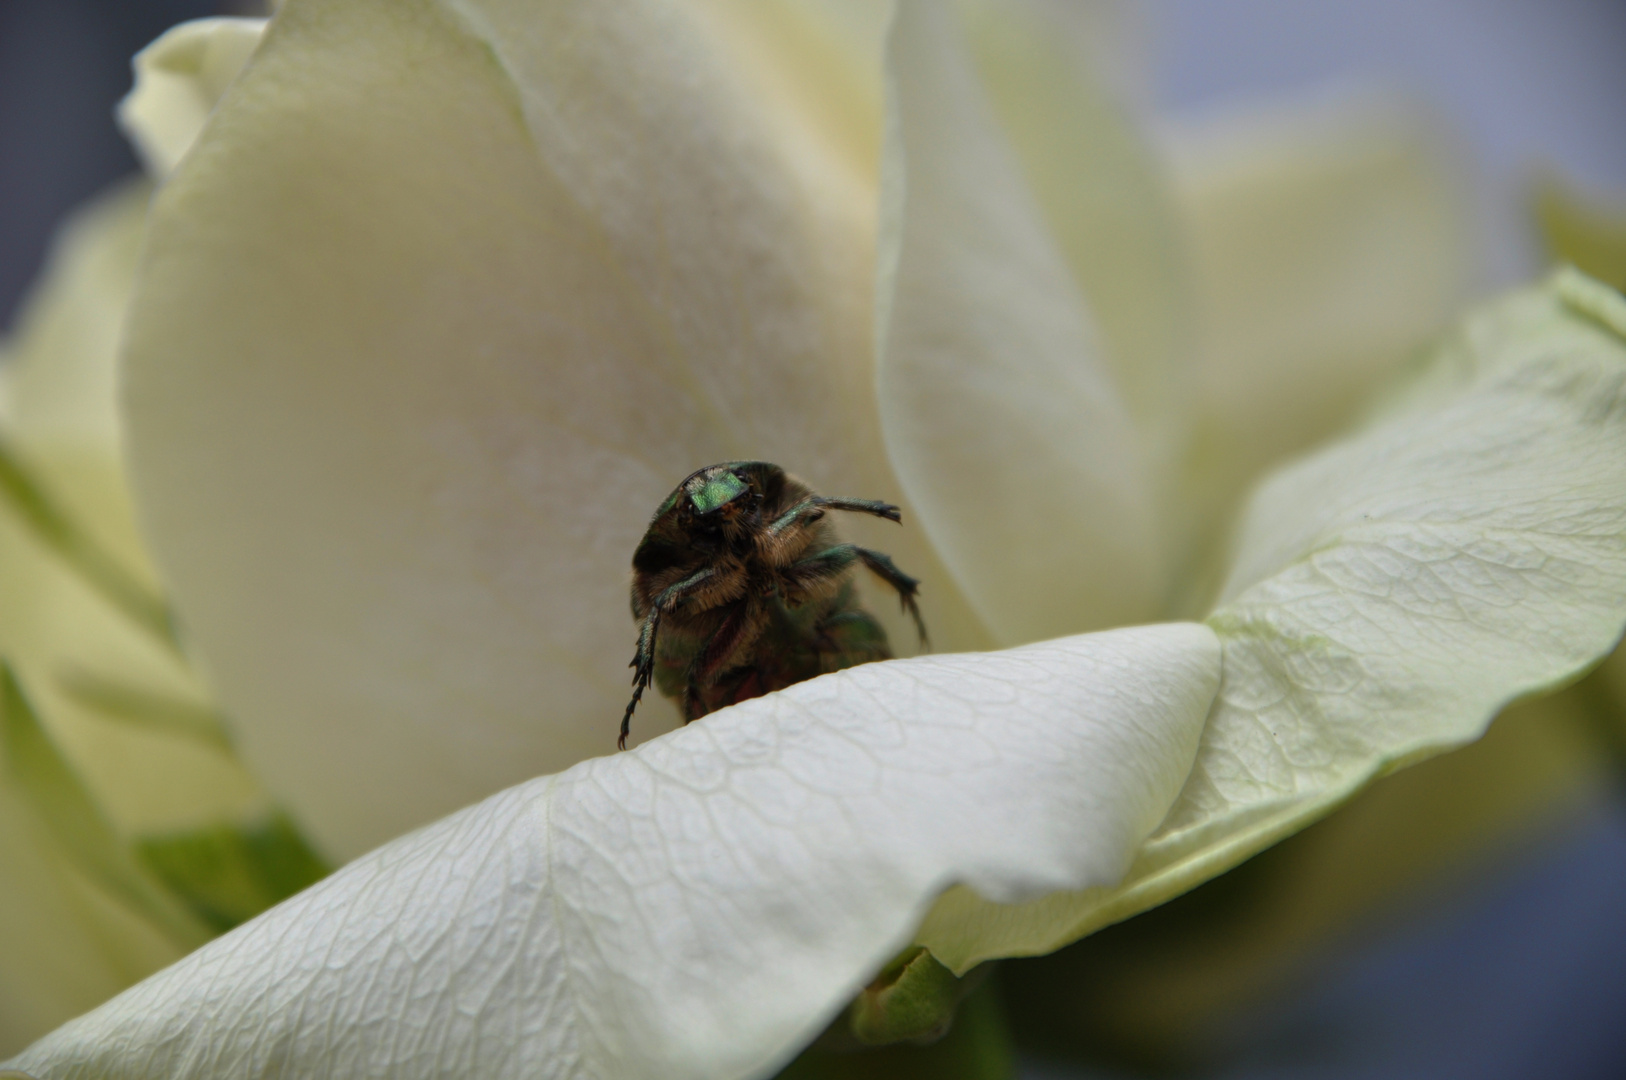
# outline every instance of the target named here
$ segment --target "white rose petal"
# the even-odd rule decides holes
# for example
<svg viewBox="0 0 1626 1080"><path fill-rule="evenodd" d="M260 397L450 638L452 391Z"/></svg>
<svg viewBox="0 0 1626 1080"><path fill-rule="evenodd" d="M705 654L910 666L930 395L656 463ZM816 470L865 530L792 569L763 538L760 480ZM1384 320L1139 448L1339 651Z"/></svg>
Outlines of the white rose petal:
<svg viewBox="0 0 1626 1080"><path fill-rule="evenodd" d="M881 358L878 385L887 448L903 486L935 545L976 609L1003 643L1149 618L1157 612L1161 574L1152 477L1141 438L1102 358L1085 299L991 113L948 11L928 3L900 3L890 42L888 140L884 167L879 289Z"/></svg>
<svg viewBox="0 0 1626 1080"><path fill-rule="evenodd" d="M1222 603L1208 620L1225 645L1224 678L1191 778L1123 885L1111 890L1052 898L1004 913L1007 936L994 952L984 927L997 918L962 889L944 899L919 939L957 970L989 956L1045 951L1184 891L1311 822L1380 774L1477 738L1504 704L1562 684L1605 656L1621 637L1626 601L1626 297L1568 271L1478 313L1441 348L1409 397L1366 430L1276 474L1250 502ZM974 918L972 940L959 937L959 919Z"/></svg>
<svg viewBox="0 0 1626 1080"><path fill-rule="evenodd" d="M208 699L179 658L95 590L33 531L8 500L0 499L0 656L14 667L62 748L96 791L119 828L134 833L186 828L220 817L236 817L260 806L264 797L240 766L215 749L114 724L68 691L68 681L88 676L205 707ZM8 343L7 398L0 440L42 482L84 533L138 588L158 592L137 531L120 456L113 387L116 346L132 282L149 188L143 183L117 189L69 220L53 250L47 273L23 310L15 339Z"/></svg>
<svg viewBox="0 0 1626 1080"><path fill-rule="evenodd" d="M759 77L774 40L721 9L629 4L291 0L153 207L148 255L127 338L126 398L132 475L154 552L252 765L327 854L343 859L505 786L608 750L627 697L635 628L626 607L630 557L652 510L689 470L732 457L773 459L827 493L899 500L875 419L870 340L873 180L789 74ZM979 644L974 618L955 621L956 593L906 507L908 525L841 523L926 582L926 609L940 648ZM638 738L670 728L675 710L652 694L637 714Z"/></svg>
<svg viewBox="0 0 1626 1080"><path fill-rule="evenodd" d="M38 535L8 496L0 499L0 657L21 679L51 739L95 793L97 807L123 835L190 829L208 820L235 819L264 809L264 794L231 758L212 747L113 721L72 694L67 680L87 674L192 702L200 690L170 653L74 572ZM148 184L121 185L69 219L53 246L47 269L20 312L15 336L5 343L5 404L0 433L6 451L49 485L58 503L133 582L150 582L121 469L113 388L114 361L149 195ZM97 853L71 834L72 822L45 819L63 805L36 761L12 757L0 736L0 1033L0 1052L9 1052L180 956L184 950L136 905L96 878ZM0 714L0 735L20 718Z"/></svg>
<svg viewBox="0 0 1626 1080"><path fill-rule="evenodd" d="M149 175L158 180L168 176L195 141L226 87L239 74L258 45L268 20L258 18L218 17L180 23L153 42L134 57L135 87L118 106L118 121L139 152Z"/></svg>
<svg viewBox="0 0 1626 1080"><path fill-rule="evenodd" d="M1164 142L1189 248L1196 295L1198 332L1192 372L1194 413L1189 472L1179 490L1179 516L1195 542L1211 545L1231 520L1238 499L1260 470L1338 430L1379 381L1456 317L1474 287L1475 256L1466 203L1468 169L1443 124L1416 103L1398 95L1367 91L1337 93L1263 106L1240 107L1166 128Z"/></svg>
<svg viewBox="0 0 1626 1080"><path fill-rule="evenodd" d="M1070 638L998 653L929 657L860 666L726 709L654 743L519 786L382 848L42 1041L10 1064L43 1079L293 1076L715 1080L769 1076L811 1038L909 936L932 897L953 881L1005 902L1117 880L1182 783L1219 678L1217 640L1200 624L1166 624Z"/></svg>
<svg viewBox="0 0 1626 1080"><path fill-rule="evenodd" d="M0 867L4 867L5 887L0 889L0 1047L15 1050L76 1015L103 1002L131 982L177 959L183 950L128 906L76 872L72 856L55 839L8 778L0 775Z"/></svg>

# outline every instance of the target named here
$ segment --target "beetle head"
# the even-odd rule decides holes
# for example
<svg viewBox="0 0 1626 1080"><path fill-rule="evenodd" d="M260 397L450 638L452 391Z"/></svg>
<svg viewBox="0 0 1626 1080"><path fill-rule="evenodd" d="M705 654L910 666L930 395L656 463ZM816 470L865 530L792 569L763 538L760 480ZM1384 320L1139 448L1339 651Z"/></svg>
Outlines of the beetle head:
<svg viewBox="0 0 1626 1080"><path fill-rule="evenodd" d="M714 467L694 476L687 485L687 497L694 513L697 517L728 521L732 520L749 505L751 488L748 482L728 467Z"/></svg>

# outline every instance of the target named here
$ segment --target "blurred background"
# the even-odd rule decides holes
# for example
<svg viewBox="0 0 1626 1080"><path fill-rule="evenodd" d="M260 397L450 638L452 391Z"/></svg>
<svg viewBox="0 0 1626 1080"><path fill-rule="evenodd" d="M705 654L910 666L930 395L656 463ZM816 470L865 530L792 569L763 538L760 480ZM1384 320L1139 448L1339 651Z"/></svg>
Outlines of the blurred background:
<svg viewBox="0 0 1626 1080"><path fill-rule="evenodd" d="M1031 1080L1189 1076L1235 1078L1601 1078L1626 1076L1626 719L1618 674L1605 670L1554 700L1509 710L1480 744L1392 776L1322 823L1186 896L1049 957L1006 964L998 974L1005 1012ZM1530 279L1555 257L1582 258L1567 226L1578 218L1626 237L1626 5L1615 0L1150 0L1145 5L1146 99L1164 122L1186 125L1225 110L1378 84L1409 92L1433 109L1460 144L1483 264L1476 275L1486 291ZM1588 266L1626 286L1626 267Z"/></svg>
<svg viewBox="0 0 1626 1080"><path fill-rule="evenodd" d="M1601 1078L1626 1076L1626 721L1618 678L1605 671L1555 700L1509 710L1482 743L1385 779L1334 816L1190 894L1046 958L1007 963L998 974L1006 1015L1031 1080L1181 1076L1244 1078ZM1378 84L1409 92L1434 110L1460 144L1483 264L1475 276L1486 291L1532 278L1554 257L1583 258L1565 228L1578 215L1621 237L1626 220L1626 3L1616 0L1151 0L1145 4L1146 99L1164 123L1189 124L1230 109ZM1587 267L1626 285L1620 263Z"/></svg>
<svg viewBox="0 0 1626 1080"><path fill-rule="evenodd" d="M1286 98L1323 88L1376 82L1412 92L1436 109L1461 141L1478 188L1480 226L1488 231L1488 283L1501 287L1525 279L1544 265L1546 256L1531 209L1532 186L1545 177L1574 185L1578 195L1604 200L1626 194L1626 4L1618 0L1337 0L1146 0L1153 106L1166 116L1187 116L1240 100Z"/></svg>
<svg viewBox="0 0 1626 1080"><path fill-rule="evenodd" d="M137 172L137 161L113 122L112 108L131 86L130 56L179 21L215 14L236 14L238 5L192 0L0 0L0 328L10 329L18 302L39 269L54 230L62 216L116 179Z"/></svg>
<svg viewBox="0 0 1626 1080"><path fill-rule="evenodd" d="M1029 1080L1171 1076L1264 1077L1598 1078L1626 1076L1626 732L1618 660L1557 698L1512 710L1482 743L1384 780L1344 810L1204 888L1047 958L1006 963L978 993L962 1026L1013 1041ZM1476 272L1485 290L1532 278L1557 253L1585 260L1587 239L1626 223L1626 0L1148 0L1134 13L1140 24L1137 93L1162 124L1192 124L1225 109L1357 86L1395 86L1428 103L1460 144L1483 263ZM191 0L0 0L0 330L8 328L63 214L138 166L112 121L112 107L129 86L129 56L176 21L253 7ZM987 1076L950 1036L931 1075ZM898 1060L874 1075L928 1075ZM1607 250L1590 269L1610 274Z"/></svg>

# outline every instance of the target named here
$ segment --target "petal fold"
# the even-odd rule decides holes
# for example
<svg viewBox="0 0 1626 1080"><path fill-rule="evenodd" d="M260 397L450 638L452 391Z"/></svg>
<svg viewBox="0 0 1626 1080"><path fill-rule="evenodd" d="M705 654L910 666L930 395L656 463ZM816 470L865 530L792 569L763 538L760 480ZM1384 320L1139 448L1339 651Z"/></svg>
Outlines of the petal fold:
<svg viewBox="0 0 1626 1080"><path fill-rule="evenodd" d="M1626 296L1566 270L1544 285L1505 299L1470 317L1365 430L1271 476L1250 501L1221 603L1207 620L1224 642L1224 680L1186 788L1122 885L1092 894L1058 896L1006 913L1009 926L1057 924L1057 909L1072 904L1072 938L1175 896L1322 816L1377 776L1477 738L1505 704L1570 682L1614 649L1626 620ZM990 954L952 947L954 920L977 905L962 891L944 899L920 939L957 970ZM1071 939L1034 934L1024 940L1037 953Z"/></svg>
<svg viewBox="0 0 1626 1080"><path fill-rule="evenodd" d="M723 5L513 3L496 0L289 0L156 201L126 348L126 398L132 471L150 539L187 629L241 735L242 753L330 857L346 858L503 787L609 749L626 696L634 635L626 594L631 555L658 501L691 469L733 457L775 460L823 492L904 501L887 465L875 412L870 334L874 181L836 118L803 110L807 87L774 64L773 38ZM926 581L927 615L936 631L956 594L917 527L843 522L843 531ZM640 732L658 732L676 717L658 698L640 710Z"/></svg>
<svg viewBox="0 0 1626 1080"><path fill-rule="evenodd" d="M189 21L172 27L134 57L135 86L118 106L117 119L139 154L149 176L156 180L167 177L197 138L226 87L239 74L258 45L268 20L262 18L220 17Z"/></svg>
<svg viewBox="0 0 1626 1080"><path fill-rule="evenodd" d="M1466 204L1468 171L1443 125L1416 102L1393 93L1347 92L1241 107L1168 127L1163 142L1189 250L1196 297L1197 346L1192 374L1193 432L1185 481L1179 492L1180 528L1199 551L1221 539L1238 501L1262 470L1323 440L1350 422L1355 406L1415 350L1455 319L1474 287L1475 255Z"/></svg>
<svg viewBox="0 0 1626 1080"><path fill-rule="evenodd" d="M1164 624L1058 640L1000 653L928 657L861 666L724 710L656 742L512 789L378 850L39 1043L11 1064L41 1078L314 1075L436 1077L730 1078L771 1076L906 942L933 896L955 881L1003 902L1117 880L1182 783L1219 678L1217 640L1200 624Z"/></svg>
<svg viewBox="0 0 1626 1080"><path fill-rule="evenodd" d="M886 443L893 465L937 550L975 608L1003 644L1142 619L1156 610L1160 568L1150 471L1140 433L1105 361L1094 318L1010 143L1001 132L956 18L946 6L908 1L899 4L888 48L888 102L878 283L879 396ZM1071 178L1082 189L1090 176Z"/></svg>

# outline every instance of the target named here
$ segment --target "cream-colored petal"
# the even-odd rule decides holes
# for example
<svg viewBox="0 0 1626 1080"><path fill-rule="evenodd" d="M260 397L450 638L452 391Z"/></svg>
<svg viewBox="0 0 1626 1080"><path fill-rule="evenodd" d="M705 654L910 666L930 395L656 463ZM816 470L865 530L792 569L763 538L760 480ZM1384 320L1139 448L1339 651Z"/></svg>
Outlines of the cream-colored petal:
<svg viewBox="0 0 1626 1080"><path fill-rule="evenodd" d="M120 124L137 150L149 175L158 180L168 176L196 139L226 87L237 77L258 45L267 21L259 18L221 17L193 20L173 27L134 57L135 86L121 102L116 113Z"/></svg>
<svg viewBox="0 0 1626 1080"><path fill-rule="evenodd" d="M146 921L76 873L72 858L56 844L31 809L0 774L0 863L6 884L0 890L0 1055L14 1054L55 1027L96 1006L139 979L180 957L182 950Z"/></svg>
<svg viewBox="0 0 1626 1080"><path fill-rule="evenodd" d="M1144 618L1155 609L1161 584L1151 476L1139 434L1103 360L1089 308L988 104L954 18L935 4L901 2L889 45L889 107L878 296L879 388L886 449L931 539L976 609L1002 641L1011 642Z"/></svg>
<svg viewBox="0 0 1626 1080"><path fill-rule="evenodd" d="M891 10L890 0L700 0L694 5L707 13L715 27L730 39L734 62L745 65L761 92L780 96L779 106L804 118L822 143L845 159L848 167L872 186L879 173L883 112L883 52Z"/></svg>
<svg viewBox="0 0 1626 1080"><path fill-rule="evenodd" d="M206 745L120 725L74 696L70 681L88 676L206 707L209 698L177 656L98 593L34 532L9 495L0 499L0 654L18 670L56 739L96 792L116 824L128 833L182 828L262 808L260 789L227 754ZM114 361L134 276L149 190L145 183L120 188L90 204L65 225L40 282L24 306L8 353L6 409L0 427L3 450L30 470L79 531L138 589L157 591L136 528L120 457L114 387Z"/></svg>
<svg viewBox="0 0 1626 1080"><path fill-rule="evenodd" d="M106 1078L325 1075L353 1077L552 1077L673 1080L771 1076L905 943L931 897L953 880L1005 901L1119 878L1137 845L1162 817L1185 775L1219 676L1215 635L1198 624L1164 624L1053 641L1005 652L918 658L853 668L721 711L654 743L512 789L381 849L36 1045L11 1064L45 1080L94 1075Z"/></svg>
<svg viewBox="0 0 1626 1080"><path fill-rule="evenodd" d="M73 697L66 677L88 675L195 700L201 692L173 656L93 589L44 543L18 511L11 462L22 462L79 530L140 589L152 587L123 481L114 400L114 358L131 287L149 191L145 183L120 186L71 217L54 245L45 273L19 313L16 336L6 343L4 411L0 426L7 495L0 499L0 657L20 673L51 740L93 790L89 795L122 834L182 829L264 808L258 789L229 756L196 741L123 726ZM16 760L0 748L0 1053L9 1053L181 955L184 950L137 908L92 878L96 855L107 855L106 835L98 853L75 847L62 833L64 821L48 819L53 794L34 763Z"/></svg>
<svg viewBox="0 0 1626 1080"><path fill-rule="evenodd" d="M1617 190L1606 195L1580 190L1560 176L1548 175L1537 185L1534 199L1536 212L1549 257L1558 263L1566 263L1618 289L1626 289L1626 193Z"/></svg>
<svg viewBox="0 0 1626 1080"><path fill-rule="evenodd" d="M774 459L824 492L901 500L879 440L870 349L873 190L851 148L798 108L800 81L754 82L768 49L749 24L705 6L290 0L157 201L127 352L127 399L133 472L150 536L190 635L240 730L243 754L331 856L346 857L503 786L610 750L627 696L634 627L626 608L630 555L658 501L691 469L731 457ZM955 594L906 507L906 526L844 521L841 529L926 580L925 610L934 630L954 627ZM647 738L674 724L674 710L652 694L638 712L636 733ZM939 644L962 648L975 634L942 632Z"/></svg>
<svg viewBox="0 0 1626 1080"><path fill-rule="evenodd" d="M1222 536L1236 501L1264 468L1317 442L1348 422L1364 398L1400 362L1453 319L1474 284L1475 259L1466 212L1467 172L1448 133L1415 103L1389 94L1345 93L1249 108L1243 107L1170 129L1165 141L1194 272L1198 309L1193 431L1178 517L1188 544L1211 544Z"/></svg>
<svg viewBox="0 0 1626 1080"><path fill-rule="evenodd" d="M1145 66L1143 48L1136 43L1144 13L1110 0L958 0L970 57L995 118L1044 221L1086 301L1100 337L1100 357L1131 414L1150 441L1160 467L1183 439L1193 315L1188 271L1174 196L1165 165L1147 139L1133 100Z"/></svg>
<svg viewBox="0 0 1626 1080"><path fill-rule="evenodd" d="M41 277L26 298L7 346L3 421L12 441L85 443L106 454L116 454L119 429L114 388L114 363L132 286L150 188L145 182L132 182L115 187L76 212L61 227Z"/></svg>
<svg viewBox="0 0 1626 1080"><path fill-rule="evenodd" d="M1025 932L1028 917L1051 929L1062 905L1074 904L1073 937L1174 896L1321 816L1378 775L1477 738L1506 703L1566 683L1613 650L1626 623L1626 296L1571 271L1477 313L1438 353L1409 396L1363 432L1273 476L1250 502L1222 603L1207 620L1224 642L1224 679L1185 790L1121 887L1091 895L1053 897L1007 914L1014 938L1041 952L1070 939ZM990 953L954 946L954 917L967 911L989 917L963 892L941 904L921 937L946 962L960 968Z"/></svg>

